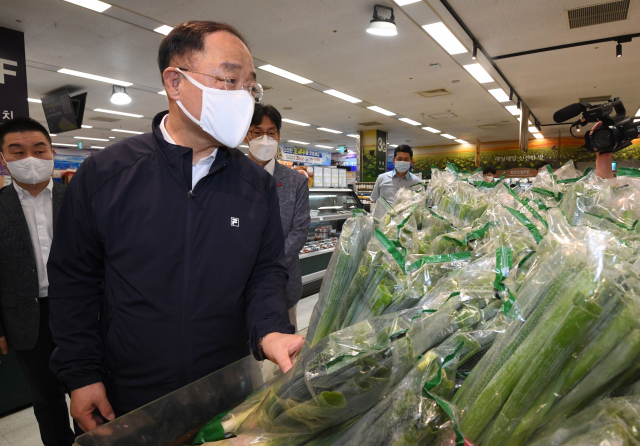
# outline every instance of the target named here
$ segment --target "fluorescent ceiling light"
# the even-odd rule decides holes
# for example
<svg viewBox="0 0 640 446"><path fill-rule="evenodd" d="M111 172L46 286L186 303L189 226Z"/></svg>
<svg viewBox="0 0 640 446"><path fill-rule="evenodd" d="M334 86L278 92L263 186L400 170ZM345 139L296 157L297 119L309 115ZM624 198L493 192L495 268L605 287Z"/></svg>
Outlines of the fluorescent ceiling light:
<svg viewBox="0 0 640 446"><path fill-rule="evenodd" d="M319 130L331 133L338 134L342 134L343 132L331 129L325 128L316 128Z"/></svg>
<svg viewBox="0 0 640 446"><path fill-rule="evenodd" d="M59 70L58 69L58 73L65 74L94 80L112 84L127 87L133 85L132 83L95 75L91 74L63 68Z"/></svg>
<svg viewBox="0 0 640 446"><path fill-rule="evenodd" d="M417 126L415 125L420 125L422 124L418 122L410 119L408 118L399 118L399 120L409 124L412 125Z"/></svg>
<svg viewBox="0 0 640 446"><path fill-rule="evenodd" d="M137 118L143 118L143 115L127 113L124 112L101 109L97 108L99 109L95 109L92 111L98 112L120 115Z"/></svg>
<svg viewBox="0 0 640 446"><path fill-rule="evenodd" d="M404 6L406 5L415 3L422 0L394 0L396 4L397 4L400 6Z"/></svg>
<svg viewBox="0 0 640 446"><path fill-rule="evenodd" d="M456 137L448 134L441 134L440 136L444 137L448 139L456 139Z"/></svg>
<svg viewBox="0 0 640 446"><path fill-rule="evenodd" d="M492 77L489 74L478 62L474 64L464 65L463 67L480 83L488 83L494 81Z"/></svg>
<svg viewBox="0 0 640 446"><path fill-rule="evenodd" d="M283 118L282 117L282 121L285 122L301 126L310 126L310 124L305 123L289 119Z"/></svg>
<svg viewBox="0 0 640 446"><path fill-rule="evenodd" d="M37 103L42 103L42 101L40 99L28 98L28 102Z"/></svg>
<svg viewBox="0 0 640 446"><path fill-rule="evenodd" d="M529 126L531 127L528 127L528 131L532 133L537 133L539 132L537 128L533 126Z"/></svg>
<svg viewBox="0 0 640 446"><path fill-rule="evenodd" d="M508 95L505 93L503 89L499 88L498 89L494 89L488 90L491 95L499 102L506 102L510 100Z"/></svg>
<svg viewBox="0 0 640 446"><path fill-rule="evenodd" d="M79 147L77 146L79 145L75 144L61 143L53 142L52 145L57 146L75 147Z"/></svg>
<svg viewBox="0 0 640 446"><path fill-rule="evenodd" d="M77 139L85 140L102 141L109 142L109 140L107 139L98 138L86 137L75 136L74 138Z"/></svg>
<svg viewBox="0 0 640 446"><path fill-rule="evenodd" d="M640 117L640 108L635 115L636 117Z"/></svg>
<svg viewBox="0 0 640 446"><path fill-rule="evenodd" d="M358 135L356 134L347 134L346 136L354 138L358 138Z"/></svg>
<svg viewBox="0 0 640 446"><path fill-rule="evenodd" d="M451 55L459 54L468 52L466 48L461 43L442 22L422 26L427 33Z"/></svg>
<svg viewBox="0 0 640 446"><path fill-rule="evenodd" d="M133 131L129 130L117 129L112 129L112 131L117 132L127 133L134 134L143 134L144 132Z"/></svg>
<svg viewBox="0 0 640 446"><path fill-rule="evenodd" d="M115 137L113 136L109 136L109 139L115 139Z"/></svg>
<svg viewBox="0 0 640 446"><path fill-rule="evenodd" d="M636 122L640 122L640 119L634 119L633 123L634 122L635 123Z"/></svg>
<svg viewBox="0 0 640 446"><path fill-rule="evenodd" d="M48 135L52 137L57 136L57 134L50 134Z"/></svg>
<svg viewBox="0 0 640 446"><path fill-rule="evenodd" d="M521 111L518 109L517 105L510 105L505 107L512 115L517 116L521 114Z"/></svg>
<svg viewBox="0 0 640 446"><path fill-rule="evenodd" d="M329 146L316 144L315 146L321 148L330 149L334 149L334 147L333 146Z"/></svg>
<svg viewBox="0 0 640 446"><path fill-rule="evenodd" d="M172 31L173 27L167 25L163 25L153 30L156 32L165 35L167 35Z"/></svg>
<svg viewBox="0 0 640 446"><path fill-rule="evenodd" d="M268 64L258 67L259 68L265 71L272 73L301 84L308 84L313 82L313 81L290 72Z"/></svg>
<svg viewBox="0 0 640 446"><path fill-rule="evenodd" d="M381 108L377 106L369 106L371 107L367 107L367 109L380 113L387 116L393 116L396 114L385 109Z"/></svg>
<svg viewBox="0 0 640 446"><path fill-rule="evenodd" d="M113 5L97 0L64 0L70 3L101 13L110 8Z"/></svg>
<svg viewBox="0 0 640 446"><path fill-rule="evenodd" d="M294 140L288 140L287 142L298 144L307 145L308 145L311 143L305 142Z"/></svg>
<svg viewBox="0 0 640 446"><path fill-rule="evenodd" d="M100 146L90 146L90 148L95 149L103 149L106 147Z"/></svg>
<svg viewBox="0 0 640 446"><path fill-rule="evenodd" d="M469 144L469 143L465 141L460 139L456 139L455 142L457 142L461 144Z"/></svg>
<svg viewBox="0 0 640 446"><path fill-rule="evenodd" d="M93 128L93 126L81 125L81 128L89 129Z"/></svg>
<svg viewBox="0 0 640 446"><path fill-rule="evenodd" d="M388 146L394 148L398 147L398 145L392 144L391 144Z"/></svg>
<svg viewBox="0 0 640 446"><path fill-rule="evenodd" d="M434 128L428 127L423 127L423 130L430 131L428 132L435 133L440 133L442 132Z"/></svg>
<svg viewBox="0 0 640 446"><path fill-rule="evenodd" d="M338 91L333 89L332 89L324 91L324 93L325 93L344 100L349 102L354 103L362 102L362 100Z"/></svg>
<svg viewBox="0 0 640 446"><path fill-rule="evenodd" d="M534 133L533 136L537 139L544 139L544 136L540 133Z"/></svg>
<svg viewBox="0 0 640 446"><path fill-rule="evenodd" d="M159 91L158 94L163 95L167 96L165 95L167 95L165 90L161 90L163 91Z"/></svg>
<svg viewBox="0 0 640 446"><path fill-rule="evenodd" d="M240 146L239 144L239 147L244 148L249 148L249 146L245 144L241 144Z"/></svg>

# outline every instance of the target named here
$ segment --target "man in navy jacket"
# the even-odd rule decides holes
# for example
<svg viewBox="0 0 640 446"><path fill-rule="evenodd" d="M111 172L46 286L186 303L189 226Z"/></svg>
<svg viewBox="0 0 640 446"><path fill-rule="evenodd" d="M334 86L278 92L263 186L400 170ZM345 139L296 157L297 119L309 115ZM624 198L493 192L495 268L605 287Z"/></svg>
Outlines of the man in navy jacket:
<svg viewBox="0 0 640 446"><path fill-rule="evenodd" d="M259 359L267 357L286 371L304 343L288 320L285 292L287 273L284 257L284 242L275 182L271 176L234 147L244 138L253 112L253 97L247 105L245 94L257 96L263 91L256 82L252 58L240 34L233 27L213 22L187 22L176 27L161 43L158 60L169 102L169 113L163 112L154 117L151 133L128 138L87 159L73 178L63 201L48 266L52 332L57 346L50 362L55 374L71 389L71 414L85 431L94 428L101 420L93 414L96 408L107 421L160 397L247 355L250 348Z"/></svg>

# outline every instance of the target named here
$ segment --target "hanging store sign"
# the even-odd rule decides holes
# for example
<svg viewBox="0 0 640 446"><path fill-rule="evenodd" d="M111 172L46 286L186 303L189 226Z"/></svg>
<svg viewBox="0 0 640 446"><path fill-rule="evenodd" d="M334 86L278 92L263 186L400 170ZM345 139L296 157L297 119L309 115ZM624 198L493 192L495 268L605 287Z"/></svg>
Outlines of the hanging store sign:
<svg viewBox="0 0 640 446"><path fill-rule="evenodd" d="M387 132L377 130L376 141L377 139L376 156L376 177L383 173L387 172L387 151L388 143L387 139L388 135Z"/></svg>
<svg viewBox="0 0 640 446"><path fill-rule="evenodd" d="M285 146L280 149L281 151L281 159L285 161L300 162L305 163L318 164L322 164L322 154L320 151L299 147L293 147Z"/></svg>

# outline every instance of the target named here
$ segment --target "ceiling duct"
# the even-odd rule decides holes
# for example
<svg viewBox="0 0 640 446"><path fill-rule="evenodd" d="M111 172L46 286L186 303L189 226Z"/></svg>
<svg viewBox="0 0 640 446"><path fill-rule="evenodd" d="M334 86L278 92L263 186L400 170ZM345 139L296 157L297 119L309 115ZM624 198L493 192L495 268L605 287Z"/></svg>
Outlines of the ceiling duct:
<svg viewBox="0 0 640 446"><path fill-rule="evenodd" d="M441 113L432 115L428 115L430 118L435 119L441 119L454 118L459 117L454 113L453 113L450 111L449 111L445 113Z"/></svg>
<svg viewBox="0 0 640 446"><path fill-rule="evenodd" d="M579 98L578 102L590 103L594 104L595 103L607 102L610 98L611 100L611 95L605 95L607 96L602 95L604 96L597 96L591 97Z"/></svg>
<svg viewBox="0 0 640 446"><path fill-rule="evenodd" d="M447 95L451 95L453 93L452 92L445 88L442 88L438 89L415 92L417 94L426 98L441 96Z"/></svg>
<svg viewBox="0 0 640 446"><path fill-rule="evenodd" d="M115 122L122 120L118 118L100 117L93 117L91 118L87 118L88 120L95 121L112 123Z"/></svg>
<svg viewBox="0 0 640 446"><path fill-rule="evenodd" d="M619 1L608 2L575 9L567 10L567 17L570 30L571 29L613 22L627 19L629 10L630 0L617 0Z"/></svg>
<svg viewBox="0 0 640 446"><path fill-rule="evenodd" d="M358 123L358 125L363 126L375 126L382 125L382 123L375 121L370 121L372 122Z"/></svg>

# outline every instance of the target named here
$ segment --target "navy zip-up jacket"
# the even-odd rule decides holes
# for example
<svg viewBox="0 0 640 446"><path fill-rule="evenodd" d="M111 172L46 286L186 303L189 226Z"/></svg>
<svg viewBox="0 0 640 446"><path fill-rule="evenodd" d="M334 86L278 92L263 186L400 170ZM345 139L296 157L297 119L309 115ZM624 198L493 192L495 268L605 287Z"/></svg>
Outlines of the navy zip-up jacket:
<svg viewBox="0 0 640 446"><path fill-rule="evenodd" d="M250 347L256 353L258 340L270 332L293 333L295 328L289 323L285 295L287 272L284 259L284 242L276 186L272 176L238 150L220 147L208 173L191 191L192 149L166 143L158 126L166 111L153 118L153 133L128 138L88 158L78 170L68 188L62 204L48 264L50 319L56 348L50 361L53 372L72 390L103 380L115 411L128 412L248 355Z"/></svg>

